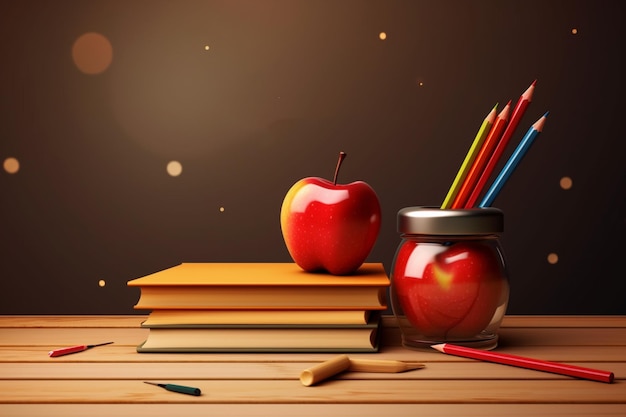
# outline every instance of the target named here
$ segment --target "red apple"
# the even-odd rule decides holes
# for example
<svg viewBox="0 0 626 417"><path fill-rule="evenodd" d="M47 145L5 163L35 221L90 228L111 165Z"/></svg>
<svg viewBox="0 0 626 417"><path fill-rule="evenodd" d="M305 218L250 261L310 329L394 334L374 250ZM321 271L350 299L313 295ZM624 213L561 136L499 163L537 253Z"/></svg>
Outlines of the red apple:
<svg viewBox="0 0 626 417"><path fill-rule="evenodd" d="M440 244L427 244L408 241L403 244L396 256L396 261L392 272L394 289L399 303L409 322L419 331L426 336L445 340L471 338L486 328L503 299L505 289L504 271L495 249L486 242L472 241L461 241L448 246Z"/></svg>
<svg viewBox="0 0 626 417"><path fill-rule="evenodd" d="M357 181L347 184L337 184L337 176L342 162L347 154L340 152L333 182L322 178L314 177L303 178L294 184L287 193L282 204L280 220L283 237L288 250L294 261L305 271L326 271L334 275L346 275L355 272L364 262L374 245L380 229L381 219L381 210L378 198L372 187L362 181Z"/></svg>

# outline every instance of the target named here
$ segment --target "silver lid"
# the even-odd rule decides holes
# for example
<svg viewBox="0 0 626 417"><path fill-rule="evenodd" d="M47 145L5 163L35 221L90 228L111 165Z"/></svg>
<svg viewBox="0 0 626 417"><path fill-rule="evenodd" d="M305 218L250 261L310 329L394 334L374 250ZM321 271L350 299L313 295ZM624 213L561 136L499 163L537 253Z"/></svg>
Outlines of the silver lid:
<svg viewBox="0 0 626 417"><path fill-rule="evenodd" d="M503 232L503 212L499 209L490 207L484 208L460 209L443 209L432 207L409 207L399 210L397 217L397 224L398 232L405 234L453 235L494 234Z"/></svg>

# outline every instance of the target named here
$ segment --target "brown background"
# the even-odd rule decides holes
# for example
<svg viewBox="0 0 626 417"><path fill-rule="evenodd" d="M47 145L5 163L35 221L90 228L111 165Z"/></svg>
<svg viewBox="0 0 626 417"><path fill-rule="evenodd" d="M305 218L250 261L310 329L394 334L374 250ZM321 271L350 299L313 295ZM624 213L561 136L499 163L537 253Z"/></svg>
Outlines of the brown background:
<svg viewBox="0 0 626 417"><path fill-rule="evenodd" d="M284 194L295 181L306 176L332 177L338 151L348 152L339 181L365 180L377 191L383 210L383 227L370 259L389 267L399 240L394 224L398 209L414 205L440 205L484 117L495 104L515 100L537 78L535 96L509 147L514 146L529 126L549 109L547 126L493 205L505 211L504 245L511 274L510 314L626 314L624 253L626 232L624 102L625 3L618 1L139 1L26 1L0 2L0 161L15 157L21 166L15 174L0 169L0 314L132 313L139 292L126 286L126 281L184 261L251 262L290 261L280 233L279 212ZM104 35L112 47L112 62L99 74L82 73L72 54L73 43L89 31ZM175 160L183 165L181 176L167 175L166 164ZM561 178L571 177L573 187L562 189ZM558 263L548 263L548 254L558 254Z"/></svg>

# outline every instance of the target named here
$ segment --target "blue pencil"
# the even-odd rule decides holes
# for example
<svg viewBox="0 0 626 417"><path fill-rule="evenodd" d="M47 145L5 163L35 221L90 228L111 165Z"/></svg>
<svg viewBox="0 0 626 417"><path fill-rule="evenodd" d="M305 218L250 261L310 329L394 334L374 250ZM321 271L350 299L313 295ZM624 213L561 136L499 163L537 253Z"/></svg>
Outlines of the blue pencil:
<svg viewBox="0 0 626 417"><path fill-rule="evenodd" d="M478 206L482 208L491 206L501 189L512 174L531 146L534 140L542 130L549 112L547 112L531 126L503 168L496 178Z"/></svg>

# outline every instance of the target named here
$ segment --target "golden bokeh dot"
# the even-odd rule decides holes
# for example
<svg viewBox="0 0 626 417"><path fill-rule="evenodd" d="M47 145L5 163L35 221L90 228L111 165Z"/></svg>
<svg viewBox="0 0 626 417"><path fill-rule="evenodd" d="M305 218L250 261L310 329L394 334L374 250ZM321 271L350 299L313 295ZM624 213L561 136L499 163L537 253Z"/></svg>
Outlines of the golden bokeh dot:
<svg viewBox="0 0 626 417"><path fill-rule="evenodd" d="M550 264L554 264L558 263L559 259L558 255L555 253L551 253L547 255L547 260Z"/></svg>
<svg viewBox="0 0 626 417"><path fill-rule="evenodd" d="M205 51L208 51L210 49L209 45L205 45L204 48Z"/></svg>
<svg viewBox="0 0 626 417"><path fill-rule="evenodd" d="M100 279L98 283L99 287L105 287L106 283L105 280L101 279Z"/></svg>
<svg viewBox="0 0 626 417"><path fill-rule="evenodd" d="M384 32L380 32L379 35L379 39L381 40L385 40L387 38L387 34Z"/></svg>
<svg viewBox="0 0 626 417"><path fill-rule="evenodd" d="M578 29L577 28L573 28L571 31L571 33L575 35L576 34L578 33Z"/></svg>
<svg viewBox="0 0 626 417"><path fill-rule="evenodd" d="M180 162L176 161L170 161L167 165L167 173L171 176L175 177L180 175L182 172L182 165Z"/></svg>
<svg viewBox="0 0 626 417"><path fill-rule="evenodd" d="M225 209L223 206L219 208L220 213L221 212L224 212L225 210Z"/></svg>
<svg viewBox="0 0 626 417"><path fill-rule="evenodd" d="M113 57L113 49L111 44L106 37L98 33L91 32L81 35L74 43L72 49L72 57L75 64L82 73L93 75L103 73L110 65Z"/></svg>
<svg viewBox="0 0 626 417"><path fill-rule="evenodd" d="M571 178L567 176L560 178L560 187L564 190L568 190L572 188L573 184L573 182Z"/></svg>
<svg viewBox="0 0 626 417"><path fill-rule="evenodd" d="M6 172L10 174L14 174L18 172L20 168L20 166L19 162L16 158L12 157L10 157L5 159L3 163L3 167Z"/></svg>

